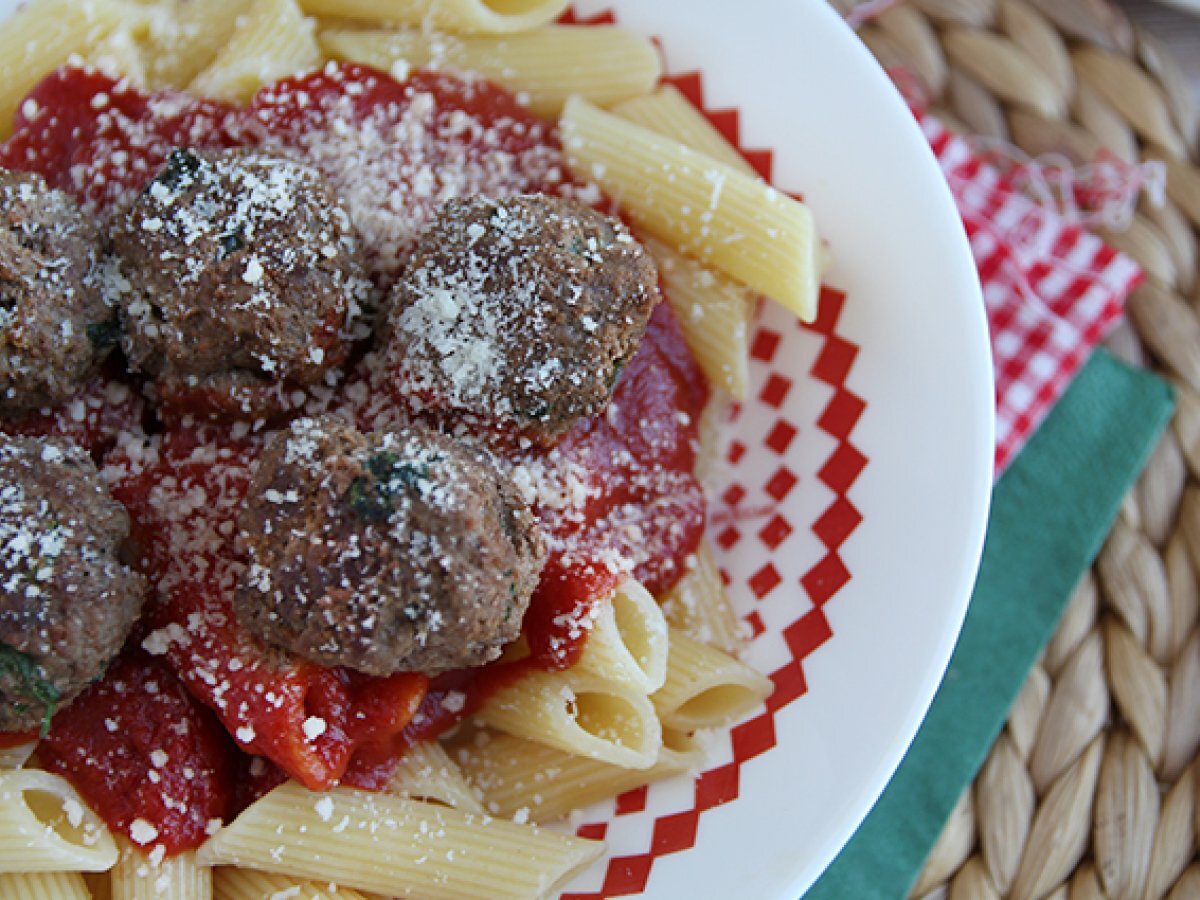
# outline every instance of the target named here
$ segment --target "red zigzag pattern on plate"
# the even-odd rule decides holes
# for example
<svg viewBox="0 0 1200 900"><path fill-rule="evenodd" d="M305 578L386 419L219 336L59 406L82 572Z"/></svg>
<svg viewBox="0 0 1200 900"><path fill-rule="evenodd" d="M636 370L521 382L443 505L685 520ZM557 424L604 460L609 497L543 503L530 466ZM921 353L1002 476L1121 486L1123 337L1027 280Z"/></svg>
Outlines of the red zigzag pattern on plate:
<svg viewBox="0 0 1200 900"><path fill-rule="evenodd" d="M852 578L838 551L863 519L847 495L868 460L853 444L850 437L867 403L845 387L859 348L836 333L845 300L844 294L825 287L821 299L819 317L812 325L796 325L823 337L823 345L809 375L834 389L817 425L836 440L836 446L817 474L835 497L811 527L827 552L799 580L814 607L782 631L792 659L770 675L775 687L763 713L731 729L733 761L697 776L692 808L656 819L647 851L609 859L602 887L598 892L563 894L563 900L600 900L643 893L656 859L694 847L701 813L734 800L739 796L741 766L776 746L774 714L807 692L802 661L833 636L822 606ZM739 142L739 115L737 109L706 110L701 72L667 77L738 148L764 179L770 181L772 158L770 150L745 150ZM794 380L781 372L772 370L755 400L778 409L792 388ZM771 550L792 533L793 527L779 512L770 511L756 535ZM750 351L756 360L771 366L784 336L760 325ZM784 461L765 483L765 490L777 503L783 500L799 481ZM747 583L759 600L782 583L782 577L768 561ZM781 418L763 442L781 457L798 433L794 426ZM643 787L624 794L616 800L616 817L645 810L648 789ZM743 538L735 520L717 535L718 542L727 550ZM581 826L578 835L603 840L609 826L602 822ZM562 21L583 24L612 24L615 20L611 12L581 20L569 14ZM722 499L730 507L736 507L744 489L734 484ZM729 461L735 465L747 448L735 439L728 450ZM756 637L764 627L756 612L747 617Z"/></svg>

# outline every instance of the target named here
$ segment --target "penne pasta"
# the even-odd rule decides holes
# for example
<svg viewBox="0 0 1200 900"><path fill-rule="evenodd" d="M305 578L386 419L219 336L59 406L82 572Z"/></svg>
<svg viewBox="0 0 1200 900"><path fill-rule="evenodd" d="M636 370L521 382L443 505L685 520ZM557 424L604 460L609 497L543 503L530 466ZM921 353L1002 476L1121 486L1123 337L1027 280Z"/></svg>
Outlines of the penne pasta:
<svg viewBox="0 0 1200 900"><path fill-rule="evenodd" d="M597 611L579 660L566 671L529 671L493 691L455 737L411 746L383 792L338 788L316 794L290 780L253 803L197 850L166 858L163 847L141 846L109 831L64 778L27 766L35 744L0 750L0 898L255 900L266 898L380 900L384 897L493 898L551 896L604 853L603 844L532 826L661 779L698 771L707 759L694 731L734 721L768 697L772 682L735 659L743 627L729 604L711 547L705 542L685 578L659 602L636 580L625 581ZM170 88L244 104L265 84L321 65L327 56L401 74L409 66L474 73L512 90L538 115L557 117L571 170L618 201L645 240L692 353L721 396L746 396L750 321L757 296L768 294L809 320L814 317L823 251L807 208L763 183L734 147L674 88L653 89L662 72L654 43L619 27L551 25L568 0L38 0L17 12L0 33L0 139L26 93L43 75L72 58L150 89ZM367 153L420 136L398 127L363 140ZM352 105L374 77L322 87ZM719 457L712 435L719 405L711 402L702 426L707 458ZM697 405L665 410L663 420L691 425ZM564 173L553 137L536 148L550 154L555 180ZM177 116L178 94L144 102ZM300 778L309 772L281 751L275 762ZM107 152L136 156L143 134L131 125L129 149ZM421 170L399 188L432 190ZM505 660L517 663L529 646L517 640ZM313 95L296 88L297 109L308 106ZM93 109L112 105L109 95L94 95ZM238 727L240 745L261 751ZM314 716L321 734L337 724ZM346 23L368 23L378 30L356 30ZM429 172L444 164L432 151ZM528 169L503 157L502 168ZM226 233L240 247L244 232ZM172 543L169 555L192 550ZM83 84L95 73L75 72ZM361 739L351 726L341 736Z"/></svg>
<svg viewBox="0 0 1200 900"><path fill-rule="evenodd" d="M108 871L95 873L82 873L85 882L90 892L91 900L112 900L112 878Z"/></svg>
<svg viewBox="0 0 1200 900"><path fill-rule="evenodd" d="M0 874L0 896L7 900L92 900L92 896L82 875L77 872L40 872L42 873Z"/></svg>
<svg viewBox="0 0 1200 900"><path fill-rule="evenodd" d="M530 30L553 22L566 8L569 0L300 0L305 12L319 16L379 23L419 25L424 29L468 33L510 33Z"/></svg>
<svg viewBox="0 0 1200 900"><path fill-rule="evenodd" d="M506 734L482 731L456 743L455 753L467 778L484 795L487 812L498 816L542 822L553 821L574 810L655 781L701 769L707 755L693 738L681 732L664 731L662 748L654 764L647 769L635 770L610 765Z"/></svg>
<svg viewBox="0 0 1200 900"><path fill-rule="evenodd" d="M719 161L752 177L757 177L757 173L741 154L707 118L674 85L662 85L651 93L619 103L612 108L612 112L629 121L662 135L670 137L696 151Z"/></svg>
<svg viewBox="0 0 1200 900"><path fill-rule="evenodd" d="M438 741L416 743L408 748L388 787L388 792L402 797L439 802L466 812L483 814L483 808L458 766Z"/></svg>
<svg viewBox="0 0 1200 900"><path fill-rule="evenodd" d="M591 674L646 694L653 693L665 682L668 650L667 623L655 598L637 580L629 579L617 588L602 605L587 637L583 652L574 669L578 672Z"/></svg>
<svg viewBox="0 0 1200 900"><path fill-rule="evenodd" d="M713 392L706 405L699 424L699 447L693 474L703 483L710 486L720 482L722 474L727 466L726 457L728 446L728 437L725 430L730 417L730 405L727 397L718 392Z"/></svg>
<svg viewBox="0 0 1200 900"><path fill-rule="evenodd" d="M10 747L0 748L0 770L22 768L28 762L36 747L36 742L31 742Z"/></svg>
<svg viewBox="0 0 1200 900"><path fill-rule="evenodd" d="M436 805L392 796L339 789L316 795L289 781L266 795L213 837L200 851L201 860L214 865L230 864L311 879L330 880L364 891L437 897L452 900L476 898L528 898L551 893L602 853L603 844Z"/></svg>
<svg viewBox="0 0 1200 900"><path fill-rule="evenodd" d="M660 58L652 43L635 34L614 26L553 26L504 36L454 36L413 29L398 31L356 31L331 27L320 31L319 40L326 53L336 59L364 63L389 72L397 62L413 66L475 72L527 99L530 109L542 116L557 116L569 96L577 94L602 107L647 93L661 76Z"/></svg>
<svg viewBox="0 0 1200 900"><path fill-rule="evenodd" d="M612 107L612 112L633 123L670 138L698 152L724 163L753 178L759 177L755 169L721 131L674 86L666 83L651 93L620 102ZM830 262L827 245L818 241L817 258L820 277L827 272Z"/></svg>
<svg viewBox="0 0 1200 900"><path fill-rule="evenodd" d="M680 631L672 629L667 681L662 689L650 697L665 726L685 731L730 724L750 712L767 698L774 688L770 679L726 653L692 639Z"/></svg>
<svg viewBox="0 0 1200 900"><path fill-rule="evenodd" d="M695 553L693 566L674 587L661 598L663 611L670 626L699 642L713 647L735 656L744 646L744 627L729 602L711 544L705 539Z"/></svg>
<svg viewBox="0 0 1200 900"><path fill-rule="evenodd" d="M100 820L84 803L72 786L60 777L44 771L29 769L0 770L0 873L20 873L66 871L104 871L114 866L118 853L113 838Z"/></svg>
<svg viewBox="0 0 1200 900"><path fill-rule="evenodd" d="M146 85L155 88L166 87L182 89L213 62L229 42L251 8L251 0L205 0L201 3L190 0L165 0L155 6L140 44L145 63Z"/></svg>
<svg viewBox="0 0 1200 900"><path fill-rule="evenodd" d="M512 685L501 688L489 697L477 714L478 720L498 730L554 747L567 752L629 768L644 769L654 764L661 747L661 727L653 706L645 694L587 672L572 669L560 672L529 672Z"/></svg>
<svg viewBox="0 0 1200 900"><path fill-rule="evenodd" d="M255 0L234 34L212 63L195 77L188 88L190 92L209 97L237 102L245 102L264 84L320 65L322 57L314 35L315 24L305 17L293 0Z"/></svg>
<svg viewBox="0 0 1200 900"><path fill-rule="evenodd" d="M155 900L162 897L183 898L190 900L211 900L213 893L212 869L196 865L196 852L186 852L167 858L153 853L149 856L122 836L117 841L120 851L119 859L111 872L111 900Z"/></svg>
<svg viewBox="0 0 1200 900"><path fill-rule="evenodd" d="M228 867L219 867L213 870L214 900L265 900L270 897L285 900L366 900L366 896L360 892L324 881L301 880L284 875L247 869Z"/></svg>
<svg viewBox="0 0 1200 900"><path fill-rule="evenodd" d="M147 86L146 59L142 45L135 33L134 28L125 25L112 31L87 52L86 62L112 77L124 77L137 86Z"/></svg>
<svg viewBox="0 0 1200 900"><path fill-rule="evenodd" d="M685 255L662 241L647 238L643 242L657 264L667 299L683 331L686 342L711 383L737 400L745 399L749 381L749 341L756 296L745 286Z"/></svg>
<svg viewBox="0 0 1200 900"><path fill-rule="evenodd" d="M580 98L569 99L560 120L561 137L569 165L578 177L596 182L607 194L615 199L639 228L712 266L736 280L786 306L806 322L815 318L822 262L821 248L809 209L763 182L682 144L605 111Z"/></svg>
<svg viewBox="0 0 1200 900"><path fill-rule="evenodd" d="M710 381L738 401L745 398L748 382L749 333L757 298L749 289L659 241L647 241L646 245L659 267L668 299L684 332L687 342ZM758 175L739 152L675 86L664 85L652 93L625 101L613 107L613 112L631 122L670 138L754 178Z"/></svg>
<svg viewBox="0 0 1200 900"><path fill-rule="evenodd" d="M20 103L41 78L68 60L72 54L86 55L112 31L120 26L127 12L124 6L112 0L43 0L22 6L5 21L0 33L0 140L11 135L13 118Z"/></svg>

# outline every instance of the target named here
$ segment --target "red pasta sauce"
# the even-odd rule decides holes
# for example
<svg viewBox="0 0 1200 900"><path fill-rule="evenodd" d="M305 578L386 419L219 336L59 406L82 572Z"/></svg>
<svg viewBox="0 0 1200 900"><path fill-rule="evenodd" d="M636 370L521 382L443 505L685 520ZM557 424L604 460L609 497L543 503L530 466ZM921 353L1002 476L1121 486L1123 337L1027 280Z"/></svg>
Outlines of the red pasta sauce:
<svg viewBox="0 0 1200 900"><path fill-rule="evenodd" d="M564 471L579 484L572 503L538 496L533 506L551 552L523 625L528 658L428 679L416 674L380 678L318 665L264 646L239 625L231 600L245 562L235 528L256 459L270 432L190 424L186 409L159 410L150 437L133 432L144 410L114 387L102 428L87 437L115 494L130 510L139 565L156 587L129 646L102 681L55 719L42 754L111 826L130 835L134 821L170 854L200 845L212 820L230 817L243 804L289 775L315 791L341 783L377 790L386 784L408 745L437 736L479 707L489 693L532 668L565 669L578 660L596 604L629 574L657 593L677 581L704 528L704 494L693 475L699 419L708 398L708 387L665 303L658 305L642 343L621 375L607 413L579 422L553 450L524 449L510 440L501 451L515 471L539 473L548 482ZM317 166L346 201L363 237L373 276L384 288L394 279L415 234L447 196L548 192L603 202L597 191L570 181L552 125L530 115L510 94L486 82L418 72L405 82L361 66L333 66L265 88L244 110L175 93L148 94L94 71L66 68L44 79L19 110L13 137L0 148L0 166L40 172L50 184L74 195L88 212L102 217L143 189L174 147L261 146L290 153ZM338 409L360 419L387 420L394 397L350 395L354 374L333 395L312 399L307 411ZM69 417L55 412L31 426L40 433L66 433ZM136 393L136 380L122 373L116 383ZM164 753L170 759L170 783L159 770Z"/></svg>
<svg viewBox="0 0 1200 900"><path fill-rule="evenodd" d="M69 779L114 830L120 831L142 846L161 845L168 855L202 844L211 826L233 813L235 758L230 739L214 715L186 691L167 666L136 650L129 650L110 666L103 680L91 686L73 702L69 714L56 716L49 736L39 745L38 754L45 768Z"/></svg>

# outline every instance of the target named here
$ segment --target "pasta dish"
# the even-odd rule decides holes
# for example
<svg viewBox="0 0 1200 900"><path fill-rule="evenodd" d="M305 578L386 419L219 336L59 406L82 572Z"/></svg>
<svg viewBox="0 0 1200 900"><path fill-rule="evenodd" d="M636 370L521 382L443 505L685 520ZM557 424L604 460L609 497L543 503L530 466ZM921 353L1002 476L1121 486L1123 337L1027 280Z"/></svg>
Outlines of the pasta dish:
<svg viewBox="0 0 1200 900"><path fill-rule="evenodd" d="M762 297L813 320L825 259L808 208L766 182L662 74L653 44L613 25L569 25L557 0L37 0L0 27L0 198L6 242L0 322L0 694L0 893L34 897L537 897L554 893L604 853L604 843L549 826L595 801L703 766L705 730L734 723L769 696L773 683L737 658L743 638L707 537L705 484L726 403L746 396L749 321Z"/></svg>

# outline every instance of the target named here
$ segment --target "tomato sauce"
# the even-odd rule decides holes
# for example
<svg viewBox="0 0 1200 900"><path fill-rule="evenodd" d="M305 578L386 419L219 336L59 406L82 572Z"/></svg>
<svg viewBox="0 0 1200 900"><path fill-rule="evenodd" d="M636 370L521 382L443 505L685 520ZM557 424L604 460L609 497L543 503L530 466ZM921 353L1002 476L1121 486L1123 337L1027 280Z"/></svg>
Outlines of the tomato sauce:
<svg viewBox="0 0 1200 900"><path fill-rule="evenodd" d="M269 433L241 434L188 422L188 406L159 411L150 436L94 445L116 496L130 509L140 566L157 587L127 651L67 714L57 716L45 745L48 757L112 826L130 833L134 819L149 823L168 854L200 844L210 819L224 818L289 775L315 791L340 783L376 790L385 786L410 743L435 738L481 704L491 692L531 669L565 669L579 659L597 603L630 574L658 593L677 581L700 539L705 519L704 493L692 474L708 387L665 303L658 305L639 349L624 368L607 413L577 424L553 450L497 446L513 469L582 472L577 501L565 505L536 498L533 505L551 553L523 624L527 658L427 679L416 674L379 678L323 667L263 646L237 623L231 597L245 563L235 529L255 461ZM403 82L361 66L340 66L286 80L265 89L244 110L175 93L147 94L91 70L63 69L45 79L22 105L13 137L0 148L0 166L36 171L101 216L143 189L174 147L264 146L308 160L325 174L362 231L373 276L382 287L392 280L414 235L447 196L549 192L606 202L570 180L551 124L534 118L508 93L487 83L422 72ZM169 756L174 771L206 773L161 791L153 779L158 751ZM345 384L326 408L360 413ZM382 422L396 400L386 391L367 400ZM115 733L106 726L110 716L145 721ZM164 798L186 795L189 815L180 817ZM139 405L124 421L131 427L144 413ZM170 729L185 722L186 740Z"/></svg>
<svg viewBox="0 0 1200 900"><path fill-rule="evenodd" d="M102 212L143 189L162 165L173 148L182 146L210 149L238 146L247 142L244 116L233 106L170 92L148 95L127 82L90 69L63 68L41 80L19 107L14 120L14 133L0 149L0 166L41 174L50 186L74 195L87 211Z"/></svg>
<svg viewBox="0 0 1200 900"><path fill-rule="evenodd" d="M339 781L358 746L395 734L407 724L423 695L427 678L404 674L378 679L340 668L328 668L266 648L237 623L232 596L246 561L236 539L236 525L263 438L233 439L214 426L171 430L145 444L126 444L106 459L114 494L130 511L140 566L158 587L141 620L141 646L165 659L190 692L213 709L244 752L268 757L311 790L322 790Z"/></svg>
<svg viewBox="0 0 1200 900"><path fill-rule="evenodd" d="M201 845L211 825L233 814L235 748L217 718L182 687L167 666L136 650L128 651L110 666L104 678L87 689L71 706L71 714L55 716L49 735L40 744L37 752L46 769L66 777L109 825L142 846L161 845L169 855Z"/></svg>
<svg viewBox="0 0 1200 900"><path fill-rule="evenodd" d="M706 520L703 490L694 477L699 421L710 392L666 304L655 309L644 339L619 380L606 415L580 422L548 456L585 463L591 488L585 508L560 511L534 507L553 548L521 626L530 656L519 660L448 673L432 680L422 705L392 751L398 757L407 743L433 739L477 711L492 693L516 681L529 670L563 670L574 664L583 651L596 607L630 572L603 563L611 553L638 561L631 571L652 592L664 592L680 578L684 561L700 542ZM376 777L387 767L378 758L372 773L348 772L354 784L368 788L380 786Z"/></svg>

